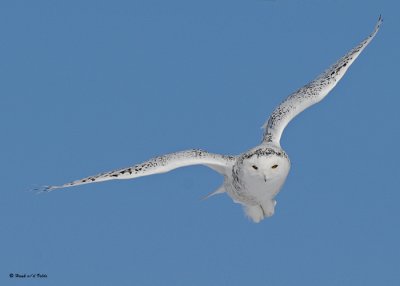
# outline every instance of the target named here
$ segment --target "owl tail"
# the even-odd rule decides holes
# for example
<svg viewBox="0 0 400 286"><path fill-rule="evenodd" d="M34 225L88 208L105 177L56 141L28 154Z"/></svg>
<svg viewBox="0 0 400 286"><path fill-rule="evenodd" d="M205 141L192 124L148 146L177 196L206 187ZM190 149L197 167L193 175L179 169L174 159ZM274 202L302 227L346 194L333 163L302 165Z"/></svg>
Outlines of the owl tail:
<svg viewBox="0 0 400 286"><path fill-rule="evenodd" d="M218 189L210 193L202 198L202 200L205 200L215 195L220 194L226 192L226 190L224 186L224 184L222 184Z"/></svg>

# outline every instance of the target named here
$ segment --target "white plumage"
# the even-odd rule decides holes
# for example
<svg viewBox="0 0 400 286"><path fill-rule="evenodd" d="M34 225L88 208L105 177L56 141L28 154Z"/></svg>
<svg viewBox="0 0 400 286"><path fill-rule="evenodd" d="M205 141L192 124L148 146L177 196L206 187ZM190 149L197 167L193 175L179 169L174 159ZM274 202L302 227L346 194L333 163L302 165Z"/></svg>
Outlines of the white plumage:
<svg viewBox="0 0 400 286"><path fill-rule="evenodd" d="M256 222L273 215L276 203L275 197L283 185L290 170L290 162L287 155L280 145L280 139L284 129L291 120L305 109L319 102L331 91L346 72L350 66L375 36L381 25L382 19L380 16L373 32L367 38L314 80L299 89L284 100L273 112L264 126L264 132L261 144L237 156L229 156L209 153L201 150L191 150L173 153L157 157L133 166L88 177L58 186L45 186L40 190L47 192L58 189L102 181L120 179L129 179L156 174L168 172L177 168L193 165L204 165L214 170L224 176L224 183L217 190L207 196L226 192L234 201L242 205L247 216Z"/></svg>

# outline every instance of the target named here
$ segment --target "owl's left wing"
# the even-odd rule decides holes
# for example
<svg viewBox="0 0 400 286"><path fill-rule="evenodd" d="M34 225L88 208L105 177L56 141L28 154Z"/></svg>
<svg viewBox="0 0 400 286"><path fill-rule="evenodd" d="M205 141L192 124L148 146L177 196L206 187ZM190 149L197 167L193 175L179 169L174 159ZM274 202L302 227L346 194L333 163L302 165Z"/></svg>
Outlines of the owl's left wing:
<svg viewBox="0 0 400 286"><path fill-rule="evenodd" d="M47 192L57 189L65 188L80 185L110 180L123 179L131 179L156 174L164 173L181 167L193 165L204 165L224 175L230 173L236 157L209 153L201 150L193 149L169 154L157 157L133 166L108 172L102 173L77 180L62 185L54 186L45 186L37 190Z"/></svg>
<svg viewBox="0 0 400 286"><path fill-rule="evenodd" d="M270 142L279 145L280 139L284 129L291 120L305 109L321 101L335 86L343 76L351 65L375 36L379 29L382 23L382 18L380 16L373 32L368 37L315 79L292 94L287 98L277 107L264 125L265 130L263 136L263 143L267 143Z"/></svg>

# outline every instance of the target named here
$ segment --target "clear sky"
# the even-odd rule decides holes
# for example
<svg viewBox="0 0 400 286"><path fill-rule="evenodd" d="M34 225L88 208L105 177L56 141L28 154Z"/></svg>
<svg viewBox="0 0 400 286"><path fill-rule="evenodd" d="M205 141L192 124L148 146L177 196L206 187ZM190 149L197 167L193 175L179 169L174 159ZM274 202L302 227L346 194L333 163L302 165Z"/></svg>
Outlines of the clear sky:
<svg viewBox="0 0 400 286"><path fill-rule="evenodd" d="M399 103L398 79L400 34L400 5L395 1L240 0L40 1L1 1L0 8L0 131L1 198L0 203L0 285L142 285L400 285ZM279 196L275 216L256 225L244 217L241 207L223 195L201 202L201 197L217 188L223 179L202 165L189 167L166 174L130 180L105 182L39 195L26 191L35 186L60 183L141 162L156 155L193 148L201 148L215 153L238 154L258 144L261 138L261 126L277 104L293 91L309 81L357 44L372 31L380 13L384 19L382 29L331 94L322 102L298 116L285 130L281 144L291 158L292 170ZM9 277L10 273L24 274L41 273L49 277L24 280Z"/></svg>

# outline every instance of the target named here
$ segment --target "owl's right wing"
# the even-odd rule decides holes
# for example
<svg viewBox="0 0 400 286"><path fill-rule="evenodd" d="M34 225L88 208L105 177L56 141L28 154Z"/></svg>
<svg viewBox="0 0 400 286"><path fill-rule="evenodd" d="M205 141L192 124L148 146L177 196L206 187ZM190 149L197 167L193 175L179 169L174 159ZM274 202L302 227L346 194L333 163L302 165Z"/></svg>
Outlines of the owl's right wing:
<svg viewBox="0 0 400 286"><path fill-rule="evenodd" d="M80 185L110 180L123 179L131 179L156 174L164 173L182 167L193 165L204 165L224 175L229 174L235 161L235 157L209 153L201 150L193 149L169 154L157 157L136 165L126 168L120 169L91 176L60 185L50 186L45 186L37 190L48 192L57 189L65 188Z"/></svg>

